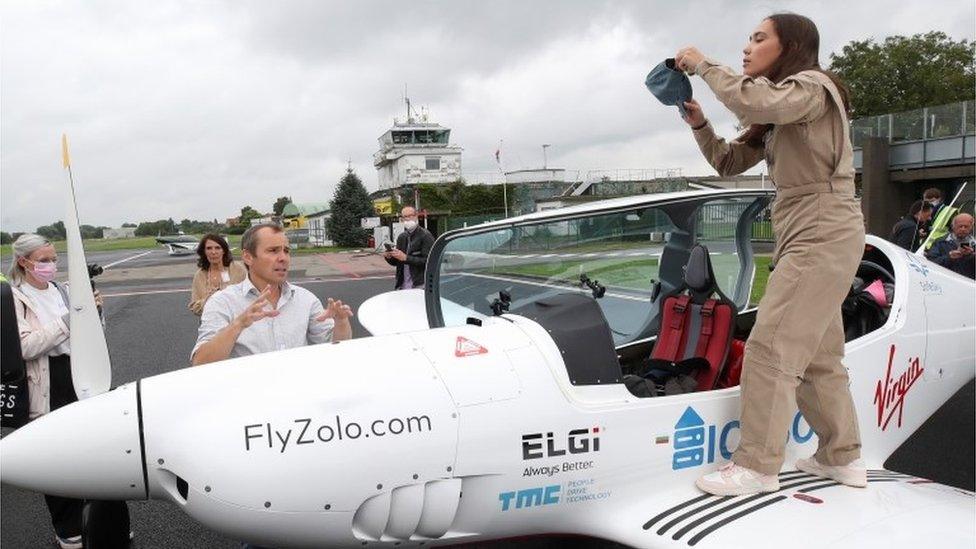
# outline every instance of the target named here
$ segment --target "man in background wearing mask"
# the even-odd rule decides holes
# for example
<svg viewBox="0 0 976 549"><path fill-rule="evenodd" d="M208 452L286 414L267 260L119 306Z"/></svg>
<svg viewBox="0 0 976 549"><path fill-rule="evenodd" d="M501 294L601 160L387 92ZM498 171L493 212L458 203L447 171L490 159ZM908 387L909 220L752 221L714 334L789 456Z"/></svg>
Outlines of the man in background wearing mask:
<svg viewBox="0 0 976 549"><path fill-rule="evenodd" d="M385 252L384 257L387 263L396 267L395 290L423 287L424 283L426 261L434 241L433 237L429 231L418 225L416 209L406 205L401 211L400 217L406 231L398 235L395 249Z"/></svg>
<svg viewBox="0 0 976 549"><path fill-rule="evenodd" d="M941 191L937 188L928 188L923 193L923 200L932 206L932 218L934 219L940 212L944 205Z"/></svg>

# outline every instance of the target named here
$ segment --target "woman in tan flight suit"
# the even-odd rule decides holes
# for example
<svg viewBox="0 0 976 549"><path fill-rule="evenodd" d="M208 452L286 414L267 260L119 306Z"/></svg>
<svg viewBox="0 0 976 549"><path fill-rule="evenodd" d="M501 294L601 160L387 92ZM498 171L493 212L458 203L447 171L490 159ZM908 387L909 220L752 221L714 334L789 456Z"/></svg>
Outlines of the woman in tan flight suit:
<svg viewBox="0 0 976 549"><path fill-rule="evenodd" d="M864 225L859 203L854 194L853 152L849 136L847 90L837 77L820 69L818 58L819 34L812 20L795 14L777 14L764 19L751 35L744 51L742 75L688 47L677 52L676 63L685 71L698 74L748 131L729 143L717 136L696 101L685 102L686 118L705 157L722 176L741 173L764 159L778 191L772 206L773 229L777 239L772 273L747 345L741 383L741 441L729 464L697 480L701 490L718 495L737 495L778 490L787 432L796 405L819 437L819 447L813 457L797 461L797 469L853 486L866 487L866 471L860 463L860 437L844 364L844 339L841 308L863 253Z"/></svg>

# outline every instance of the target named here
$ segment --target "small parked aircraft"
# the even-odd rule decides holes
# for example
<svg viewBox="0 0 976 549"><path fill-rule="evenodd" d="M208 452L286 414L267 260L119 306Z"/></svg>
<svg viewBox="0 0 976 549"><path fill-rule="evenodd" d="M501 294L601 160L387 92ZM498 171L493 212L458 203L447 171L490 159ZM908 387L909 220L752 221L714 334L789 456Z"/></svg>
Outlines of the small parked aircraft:
<svg viewBox="0 0 976 549"><path fill-rule="evenodd" d="M770 229L765 213L773 193L761 190L717 190L648 195L604 201L498 221L443 234L431 250L424 289L385 293L364 303L357 315L372 337L245 357L143 379L57 410L0 440L1 481L48 494L97 499L166 499L204 525L231 538L278 547L404 547L435 546L539 534L577 534L648 548L974 546L974 494L883 468L884 461L942 404L974 376L976 289L975 283L871 235L845 311L846 357L870 481L865 489L850 488L793 469L794 459L814 453L818 437L799 413L784 434L788 456L777 493L722 498L700 493L693 480L729 458L739 439L740 392L734 364L757 315L751 294L757 271L753 237ZM688 351L691 334L709 357L693 374L695 385L676 391L641 376L663 333L680 334L676 349ZM76 368L106 367L73 348Z"/></svg>
<svg viewBox="0 0 976 549"><path fill-rule="evenodd" d="M199 243L199 239L181 233L176 235L161 235L156 238L157 243L167 247L169 255L177 256L180 255L188 255L194 253Z"/></svg>

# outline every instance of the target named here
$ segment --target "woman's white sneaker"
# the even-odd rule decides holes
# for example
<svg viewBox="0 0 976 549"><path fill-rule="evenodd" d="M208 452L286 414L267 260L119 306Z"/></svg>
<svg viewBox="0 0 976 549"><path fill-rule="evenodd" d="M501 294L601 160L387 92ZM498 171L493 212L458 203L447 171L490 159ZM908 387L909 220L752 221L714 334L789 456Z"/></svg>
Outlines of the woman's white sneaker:
<svg viewBox="0 0 976 549"><path fill-rule="evenodd" d="M56 535L55 539L59 549L83 549L82 536L79 535L70 537L63 538Z"/></svg>
<svg viewBox="0 0 976 549"><path fill-rule="evenodd" d="M813 455L810 458L798 460L795 465L798 470L820 477L830 479L849 486L862 488L867 486L867 482L866 469L860 459L843 466L837 466L825 465L818 462Z"/></svg>
<svg viewBox="0 0 976 549"><path fill-rule="evenodd" d="M753 470L735 464L730 462L716 471L699 477L696 482L696 486L703 491L714 495L725 496L747 495L763 492L776 492L779 488L779 480L777 475L765 475Z"/></svg>

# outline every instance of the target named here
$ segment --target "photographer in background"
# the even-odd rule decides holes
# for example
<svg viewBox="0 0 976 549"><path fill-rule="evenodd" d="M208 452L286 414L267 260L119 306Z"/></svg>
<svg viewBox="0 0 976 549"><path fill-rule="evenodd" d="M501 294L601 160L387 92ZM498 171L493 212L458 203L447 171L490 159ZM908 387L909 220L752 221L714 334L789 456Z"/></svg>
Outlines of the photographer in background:
<svg viewBox="0 0 976 549"><path fill-rule="evenodd" d="M932 261L957 273L976 280L976 256L974 256L974 249L976 242L972 235L974 217L965 213L959 213L952 221L951 225L952 229L949 235L935 243L927 253L927 257Z"/></svg>
<svg viewBox="0 0 976 549"><path fill-rule="evenodd" d="M72 382L70 354L71 350L70 341L69 302L67 287L55 282L58 258L53 245L43 237L35 234L23 234L12 244L14 260L8 275L13 295L22 356L26 363L27 383L29 391L29 420L34 419L78 400ZM51 516L56 535L55 541L61 549L82 548L82 500L46 495L45 500ZM95 304L102 308L102 297L95 291Z"/></svg>
<svg viewBox="0 0 976 549"><path fill-rule="evenodd" d="M432 234L426 229L418 225L418 218L415 208L406 205L401 211L400 217L406 230L397 237L396 247L385 252L384 257L388 264L396 267L395 284L395 290L423 287L424 283L426 262L434 241Z"/></svg>

